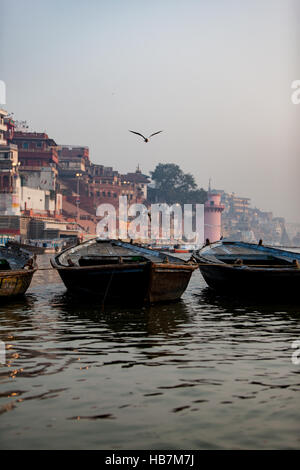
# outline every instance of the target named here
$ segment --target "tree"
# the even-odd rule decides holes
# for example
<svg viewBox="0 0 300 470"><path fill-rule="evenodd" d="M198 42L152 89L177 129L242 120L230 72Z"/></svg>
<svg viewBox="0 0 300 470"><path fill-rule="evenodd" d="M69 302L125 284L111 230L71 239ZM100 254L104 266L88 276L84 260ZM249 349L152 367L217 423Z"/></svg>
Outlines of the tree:
<svg viewBox="0 0 300 470"><path fill-rule="evenodd" d="M149 202L164 203L172 204L177 203L183 204L188 203L193 204L205 202L207 197L206 192L202 188L198 188L193 175L189 173L184 173L178 165L170 163L166 164L159 163L156 167L154 171L150 173L156 188L149 188Z"/></svg>

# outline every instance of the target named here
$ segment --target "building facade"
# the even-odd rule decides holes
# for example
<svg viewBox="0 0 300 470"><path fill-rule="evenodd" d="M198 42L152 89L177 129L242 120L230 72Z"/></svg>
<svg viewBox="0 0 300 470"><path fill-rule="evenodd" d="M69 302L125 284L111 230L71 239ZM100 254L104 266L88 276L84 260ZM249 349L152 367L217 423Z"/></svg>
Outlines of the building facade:
<svg viewBox="0 0 300 470"><path fill-rule="evenodd" d="M18 147L11 143L7 142L6 138L7 128L5 121L8 113L4 110L0 109L0 215L20 215L20 179L18 171L19 167L18 156Z"/></svg>

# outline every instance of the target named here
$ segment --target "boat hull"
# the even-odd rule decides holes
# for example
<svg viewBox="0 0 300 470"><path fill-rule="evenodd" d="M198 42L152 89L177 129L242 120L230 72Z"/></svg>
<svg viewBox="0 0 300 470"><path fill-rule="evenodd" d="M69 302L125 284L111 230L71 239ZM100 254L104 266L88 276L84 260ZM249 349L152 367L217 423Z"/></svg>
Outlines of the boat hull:
<svg viewBox="0 0 300 470"><path fill-rule="evenodd" d="M190 280L194 267L192 266L182 266L158 264L159 265L152 265L150 275L150 280L147 301L151 302L170 301L179 299L186 289Z"/></svg>
<svg viewBox="0 0 300 470"><path fill-rule="evenodd" d="M9 271L4 271L0 272L0 298L3 298L19 296L25 294L30 285L33 275L36 269L31 270Z"/></svg>
<svg viewBox="0 0 300 470"><path fill-rule="evenodd" d="M212 266L206 265L199 268L206 282L210 287L223 292L248 293L246 294L254 295L258 293L263 294L285 294L297 293L300 285L300 270L296 270L282 269L281 272L272 270L266 271L243 268L226 266Z"/></svg>
<svg viewBox="0 0 300 470"><path fill-rule="evenodd" d="M88 293L95 296L100 300L109 301L120 301L130 303L136 303L147 302L151 303L177 300L181 297L187 287L195 266L180 267L169 265L151 265L147 264L144 266L125 266L120 268L115 266L98 267L93 267L93 269L79 268L57 268L59 274L63 282L68 290L73 293Z"/></svg>
<svg viewBox="0 0 300 470"><path fill-rule="evenodd" d="M59 274L63 282L68 290L73 293L88 293L98 297L100 299L107 301L117 301L124 300L128 302L138 302L143 300L147 293L146 284L149 277L149 266L131 266L118 267L117 266L95 267L89 268L81 267L57 268Z"/></svg>

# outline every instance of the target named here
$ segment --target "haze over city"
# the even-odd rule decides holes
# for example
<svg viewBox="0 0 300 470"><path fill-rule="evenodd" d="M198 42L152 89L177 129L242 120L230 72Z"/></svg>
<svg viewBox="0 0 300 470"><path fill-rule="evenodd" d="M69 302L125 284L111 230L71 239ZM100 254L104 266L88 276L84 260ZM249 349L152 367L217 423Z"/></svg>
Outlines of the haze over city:
<svg viewBox="0 0 300 470"><path fill-rule="evenodd" d="M1 2L1 18L0 79L5 81L7 88L7 110L14 113L16 119L27 120L31 130L46 131L58 144L89 145L91 161L114 167L121 172L134 171L138 164L144 173L149 173L159 163L173 162L194 175L199 186L207 188L210 176L213 187L251 198L254 205L286 218L288 222L300 222L299 205L299 140L298 131L300 107L291 103L291 82L300 78L299 35L297 28L300 17L299 0L203 1L196 0L134 1L70 0L46 2L17 0L13 3ZM129 133L129 128L147 135L159 130L165 130L146 145L141 138Z"/></svg>
<svg viewBox="0 0 300 470"><path fill-rule="evenodd" d="M201 450L299 450L300 422L299 392L300 356L300 186L299 182L300 54L300 0L0 0L0 447L4 450L101 450L99 466L126 468L201 467Z"/></svg>

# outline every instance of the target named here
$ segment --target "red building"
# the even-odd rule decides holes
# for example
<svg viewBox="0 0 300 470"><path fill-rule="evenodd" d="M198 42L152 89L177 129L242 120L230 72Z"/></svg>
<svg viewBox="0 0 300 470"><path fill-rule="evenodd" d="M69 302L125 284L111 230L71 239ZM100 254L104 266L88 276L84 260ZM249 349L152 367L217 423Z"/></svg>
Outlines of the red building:
<svg viewBox="0 0 300 470"><path fill-rule="evenodd" d="M87 171L90 166L89 153L89 147L84 147L72 146L62 145L64 146L59 146L58 151L59 164L60 176L66 178L75 178L77 173L81 173Z"/></svg>
<svg viewBox="0 0 300 470"><path fill-rule="evenodd" d="M128 204L141 203L147 200L147 193L148 177L142 174L139 167L136 172L122 175L111 167L91 163L89 156L89 147L83 146L59 145L45 133L27 132L26 126L16 131L14 122L10 118L6 124L6 139L18 148L18 169L23 187L48 191L52 199L58 195L62 194L62 211L64 216L86 225L90 232L95 230L95 218L98 205L110 203L118 210L120 196L127 196ZM47 167L50 171L45 170Z"/></svg>
<svg viewBox="0 0 300 470"><path fill-rule="evenodd" d="M96 215L97 207L101 204L111 204L118 210L120 196L126 196L129 204L145 202L147 195L147 185L149 182L148 177L142 174L139 169L134 173L130 173L126 175L122 175L111 167L91 163L86 161L86 168L78 166L83 164L81 155L69 155L68 158L64 152L63 161L59 159L59 172L60 186L65 188L63 192L66 200L76 206L78 204L83 209L91 214Z"/></svg>
<svg viewBox="0 0 300 470"><path fill-rule="evenodd" d="M21 163L21 167L26 167L32 170L40 169L42 167L51 166L57 169L58 165L58 154L56 142L45 133L27 132L15 131L11 140L12 143L18 146L18 152L19 162Z"/></svg>
<svg viewBox="0 0 300 470"><path fill-rule="evenodd" d="M127 185L128 183L134 186L136 191L136 202L143 202L148 199L147 198L147 188L149 183L150 183L148 175L143 175L138 165L136 172L132 173L127 173L123 178L127 181Z"/></svg>

